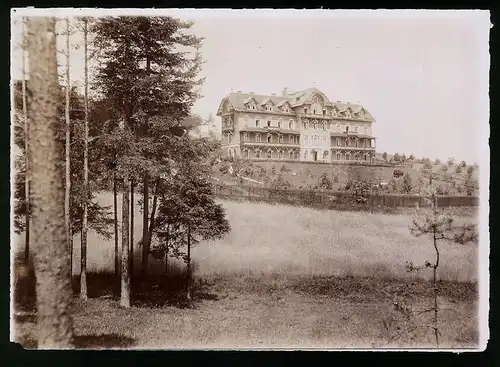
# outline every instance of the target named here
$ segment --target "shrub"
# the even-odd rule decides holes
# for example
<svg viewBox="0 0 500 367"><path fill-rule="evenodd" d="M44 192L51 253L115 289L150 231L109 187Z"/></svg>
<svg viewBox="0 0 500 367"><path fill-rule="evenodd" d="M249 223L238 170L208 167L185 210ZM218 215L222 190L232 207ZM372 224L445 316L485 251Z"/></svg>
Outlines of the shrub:
<svg viewBox="0 0 500 367"><path fill-rule="evenodd" d="M224 162L220 167L219 170L221 173L226 174L229 172L229 164L228 164Z"/></svg>
<svg viewBox="0 0 500 367"><path fill-rule="evenodd" d="M326 172L323 172L321 175L317 188L325 190L332 190L332 183Z"/></svg>
<svg viewBox="0 0 500 367"><path fill-rule="evenodd" d="M402 192L408 194L410 194L412 190L413 186L412 185L412 181L410 176L407 172L404 176L403 182L402 185Z"/></svg>
<svg viewBox="0 0 500 367"><path fill-rule="evenodd" d="M351 181L351 180L347 182L344 189L349 195L350 201L358 203L366 203L370 197L371 189L371 184L365 179L363 180L359 180Z"/></svg>
<svg viewBox="0 0 500 367"><path fill-rule="evenodd" d="M395 171L394 169L393 176L393 177L398 178L403 176L405 174L400 170L396 169Z"/></svg>
<svg viewBox="0 0 500 367"><path fill-rule="evenodd" d="M333 179L334 182L337 183L339 182L338 176L336 174Z"/></svg>

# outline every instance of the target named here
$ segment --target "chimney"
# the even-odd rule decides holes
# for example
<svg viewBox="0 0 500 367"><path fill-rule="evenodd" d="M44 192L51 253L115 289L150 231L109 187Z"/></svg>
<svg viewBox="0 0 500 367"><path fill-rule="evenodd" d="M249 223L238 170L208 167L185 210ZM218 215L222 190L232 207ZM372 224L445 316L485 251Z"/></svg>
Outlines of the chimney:
<svg viewBox="0 0 500 367"><path fill-rule="evenodd" d="M285 87L282 92L282 96L284 97L288 97L288 89L289 88Z"/></svg>

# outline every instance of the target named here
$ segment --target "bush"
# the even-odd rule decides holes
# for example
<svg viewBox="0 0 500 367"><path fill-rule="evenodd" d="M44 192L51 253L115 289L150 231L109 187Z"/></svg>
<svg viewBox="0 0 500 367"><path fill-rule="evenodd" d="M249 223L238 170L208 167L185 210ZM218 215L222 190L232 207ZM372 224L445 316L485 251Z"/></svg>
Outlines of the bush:
<svg viewBox="0 0 500 367"><path fill-rule="evenodd" d="M328 190L332 190L332 183L326 172L323 172L321 175L320 179L317 186L318 189Z"/></svg>
<svg viewBox="0 0 500 367"><path fill-rule="evenodd" d="M352 202L359 203L366 203L370 197L371 189L371 184L365 179L362 180L348 181L345 186L344 190L348 193L349 198Z"/></svg>
<svg viewBox="0 0 500 367"><path fill-rule="evenodd" d="M393 176L393 177L398 178L403 176L405 174L400 170L396 169L395 171L394 169Z"/></svg>
<svg viewBox="0 0 500 367"><path fill-rule="evenodd" d="M219 170L222 174L227 174L229 171L229 164L228 164L224 162L220 167Z"/></svg>

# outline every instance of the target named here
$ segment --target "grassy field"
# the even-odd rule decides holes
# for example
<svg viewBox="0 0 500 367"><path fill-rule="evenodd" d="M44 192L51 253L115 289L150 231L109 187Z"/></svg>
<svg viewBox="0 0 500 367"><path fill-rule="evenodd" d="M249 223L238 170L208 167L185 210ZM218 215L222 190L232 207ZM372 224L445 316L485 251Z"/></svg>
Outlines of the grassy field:
<svg viewBox="0 0 500 367"><path fill-rule="evenodd" d="M201 276L224 274L252 274L271 273L317 275L395 277L399 278L418 277L429 278L432 272L424 270L418 273L406 273L405 262L410 261L417 265L434 259L434 250L429 237L414 238L407 229L413 220L410 209L399 215L359 212L343 212L258 203L222 201L232 228L231 232L221 240L200 243L192 252L196 273ZM441 263L438 276L443 280L462 281L477 281L477 244L461 245L442 242ZM88 270L94 272L113 271L114 239L104 240L90 230L88 241ZM136 242L142 237L142 213L136 204L134 232ZM79 274L80 255L80 240L78 234L74 240L74 273ZM102 205L112 205L112 194L102 193L99 198ZM163 264L151 259L152 272L163 272ZM458 221L475 222L477 216L457 217ZM140 265L140 249L136 249L135 264ZM119 197L118 213L121 213L121 197Z"/></svg>
<svg viewBox="0 0 500 367"><path fill-rule="evenodd" d="M394 310L394 301L402 298L415 310L427 308L431 301L430 271L406 273L405 261L421 264L434 259L434 251L429 238L415 238L408 231L412 216L409 209L398 215L327 211L270 204L222 201L233 231L221 240L201 243L192 250L198 284L193 307L187 308L166 304L154 307L135 302L130 310L119 309L115 296L89 291L91 299L84 304L75 298L73 316L80 347L174 348L281 347L293 348L404 347L433 347L432 331L421 329L391 338L405 322L400 314ZM441 263L439 268L440 288L440 315L441 347L474 347L478 344L477 291L477 244L465 246L442 242ZM114 240L104 241L90 232L88 247L88 267L91 272L112 272ZM16 324L16 339L32 347L35 333L34 320L25 320ZM142 231L141 212L136 205L135 239L139 241ZM477 216L462 209L457 211L459 221L476 222ZM75 237L75 273L79 272L79 238ZM423 314L413 320L419 325L429 324L429 314ZM103 192L99 197L104 205L112 205L112 195ZM152 268L158 272L163 270L163 265L153 261ZM89 287L99 286L101 282L90 277ZM139 252L136 257L136 265L141 261Z"/></svg>

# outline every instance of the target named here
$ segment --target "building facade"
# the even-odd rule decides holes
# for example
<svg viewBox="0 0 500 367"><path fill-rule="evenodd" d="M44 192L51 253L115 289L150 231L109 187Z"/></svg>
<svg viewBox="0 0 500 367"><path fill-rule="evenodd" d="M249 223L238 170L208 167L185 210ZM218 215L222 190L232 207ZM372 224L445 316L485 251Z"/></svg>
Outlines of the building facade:
<svg viewBox="0 0 500 367"><path fill-rule="evenodd" d="M269 96L238 92L229 94L221 101L217 113L221 118L222 148L225 155L231 157L242 157L252 159L276 159L321 162L356 161L366 163L373 162L375 155L375 138L372 134L372 123L375 121L370 113L361 105L338 101L333 103L319 89L311 88L297 92L288 92L285 87L281 96L274 95Z"/></svg>

